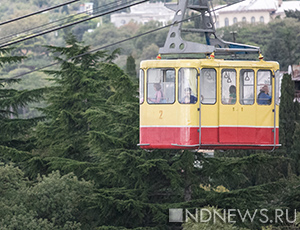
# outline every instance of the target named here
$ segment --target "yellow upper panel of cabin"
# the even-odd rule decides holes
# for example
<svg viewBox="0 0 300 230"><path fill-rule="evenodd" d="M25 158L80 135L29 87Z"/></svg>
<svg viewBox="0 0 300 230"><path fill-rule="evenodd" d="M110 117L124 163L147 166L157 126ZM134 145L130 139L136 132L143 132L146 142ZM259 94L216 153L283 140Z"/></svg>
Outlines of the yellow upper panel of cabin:
<svg viewBox="0 0 300 230"><path fill-rule="evenodd" d="M254 68L267 69L278 70L279 66L278 62L270 61L259 60L257 61L247 61L243 60L241 61L237 61L218 59L173 59L175 60L169 59L163 59L159 60L145 60L140 63L140 68L147 68L152 67L150 68L161 67L171 67L175 68L190 67L195 67L218 68L241 68L245 67L250 68Z"/></svg>

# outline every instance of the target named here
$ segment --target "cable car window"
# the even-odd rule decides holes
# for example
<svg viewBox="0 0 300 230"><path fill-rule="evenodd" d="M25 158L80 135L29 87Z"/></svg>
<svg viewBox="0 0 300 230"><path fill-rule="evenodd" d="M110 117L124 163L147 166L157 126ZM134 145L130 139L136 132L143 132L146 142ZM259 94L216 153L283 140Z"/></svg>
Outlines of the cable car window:
<svg viewBox="0 0 300 230"><path fill-rule="evenodd" d="M147 87L147 102L156 104L173 103L175 102L175 69L169 68L152 68L147 70L147 80L148 78Z"/></svg>
<svg viewBox="0 0 300 230"><path fill-rule="evenodd" d="M257 73L257 103L260 105L270 105L272 101L271 94L272 96L272 74L270 70L259 70Z"/></svg>
<svg viewBox="0 0 300 230"><path fill-rule="evenodd" d="M253 70L246 70L244 69L240 71L240 104L246 105L250 105L254 104L254 99L255 91L254 93L255 88L254 81L255 75Z"/></svg>
<svg viewBox="0 0 300 230"><path fill-rule="evenodd" d="M279 105L280 101L281 91L281 84L282 76L279 71L278 69L275 73L275 78L276 90L275 88L276 92L276 96L275 100L277 105Z"/></svg>
<svg viewBox="0 0 300 230"><path fill-rule="evenodd" d="M197 101L198 96L197 93L197 70L194 68L181 68L178 73L178 78L179 84L178 82L179 98L179 102L183 104L195 104Z"/></svg>
<svg viewBox="0 0 300 230"><path fill-rule="evenodd" d="M140 68L139 75L139 93L140 103L141 105L144 101L144 71L141 69Z"/></svg>
<svg viewBox="0 0 300 230"><path fill-rule="evenodd" d="M221 79L222 77L222 103L225 104L235 104L236 102L236 71L233 69L223 69Z"/></svg>
<svg viewBox="0 0 300 230"><path fill-rule="evenodd" d="M215 104L216 102L216 70L214 69L203 69L201 70L200 79L200 88L201 100L202 104Z"/></svg>

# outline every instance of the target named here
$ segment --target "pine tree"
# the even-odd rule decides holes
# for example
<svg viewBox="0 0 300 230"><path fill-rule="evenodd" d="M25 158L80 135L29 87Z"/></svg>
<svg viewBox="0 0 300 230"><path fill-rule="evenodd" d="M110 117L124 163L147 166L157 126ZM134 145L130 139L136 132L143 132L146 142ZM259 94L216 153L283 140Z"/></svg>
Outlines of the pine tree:
<svg viewBox="0 0 300 230"><path fill-rule="evenodd" d="M48 46L49 51L54 53L54 60L61 62L59 70L48 70L43 72L53 76L54 86L50 88L47 97L48 106L41 111L47 116L48 121L40 125L37 130L37 136L39 140L39 144L40 148L48 152L49 156L64 157L77 160L83 160L88 159L89 155L88 136L88 131L90 131L90 126L84 113L93 106L100 107L105 104L106 100L111 93L107 82L107 78L98 65L100 59L106 57L105 52L88 53L89 47L83 46L76 40L75 36L71 35L66 39L67 47L56 47ZM62 56L55 56L57 54Z"/></svg>
<svg viewBox="0 0 300 230"><path fill-rule="evenodd" d="M3 160L12 160L14 154L18 155L17 150L23 150L25 151L33 149L30 133L31 129L43 118L39 117L27 119L20 119L18 114L19 109L24 107L33 102L38 102L42 99L43 95L44 89L27 90L16 90L11 87L14 84L20 83L21 79L16 79L0 78L0 148L0 152ZM21 56L9 56L11 49L1 49L0 65L2 68L5 63L11 64L16 63L21 61L25 58Z"/></svg>

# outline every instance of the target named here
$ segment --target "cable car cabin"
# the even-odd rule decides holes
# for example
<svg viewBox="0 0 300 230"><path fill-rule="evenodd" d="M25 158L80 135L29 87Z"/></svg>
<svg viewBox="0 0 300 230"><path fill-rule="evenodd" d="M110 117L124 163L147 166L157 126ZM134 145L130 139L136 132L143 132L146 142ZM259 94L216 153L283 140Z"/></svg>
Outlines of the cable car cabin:
<svg viewBox="0 0 300 230"><path fill-rule="evenodd" d="M218 59L175 59L173 60L147 60L141 62L140 71L140 141L139 146L144 149L267 149L272 150L279 146L279 70L278 62L254 61L229 61Z"/></svg>

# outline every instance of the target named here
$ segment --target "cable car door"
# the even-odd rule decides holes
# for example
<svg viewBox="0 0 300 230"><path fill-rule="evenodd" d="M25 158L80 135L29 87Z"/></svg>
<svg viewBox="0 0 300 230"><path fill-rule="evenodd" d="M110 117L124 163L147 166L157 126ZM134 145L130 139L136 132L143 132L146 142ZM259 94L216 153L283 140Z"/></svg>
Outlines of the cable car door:
<svg viewBox="0 0 300 230"><path fill-rule="evenodd" d="M239 110L237 99L237 74L235 69L221 69L221 100L219 103L219 142L225 144L234 144L238 142L238 134L237 130L238 122L238 108Z"/></svg>
<svg viewBox="0 0 300 230"><path fill-rule="evenodd" d="M274 98L272 98L272 79L273 75L271 70L257 70L257 86L256 90L257 98L257 118L256 127L257 125L256 143L260 145L268 145L273 144L274 140L274 111L273 113L274 105Z"/></svg>
<svg viewBox="0 0 300 230"><path fill-rule="evenodd" d="M200 143L203 148L218 145L218 114L217 91L217 71L213 68L202 68L200 75L200 92L199 94L201 99L200 110L199 116L200 116L199 123L200 121Z"/></svg>
<svg viewBox="0 0 300 230"><path fill-rule="evenodd" d="M255 73L253 69L241 69L239 72L239 104L240 104L238 116L238 142L242 144L255 144L256 140L256 129L257 121L256 110L257 108L255 102Z"/></svg>

